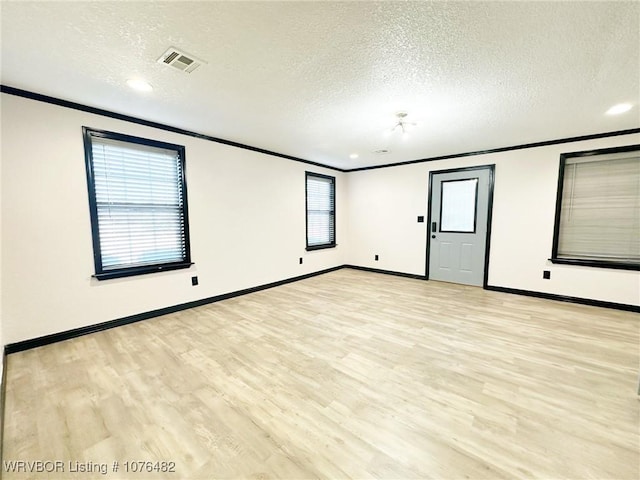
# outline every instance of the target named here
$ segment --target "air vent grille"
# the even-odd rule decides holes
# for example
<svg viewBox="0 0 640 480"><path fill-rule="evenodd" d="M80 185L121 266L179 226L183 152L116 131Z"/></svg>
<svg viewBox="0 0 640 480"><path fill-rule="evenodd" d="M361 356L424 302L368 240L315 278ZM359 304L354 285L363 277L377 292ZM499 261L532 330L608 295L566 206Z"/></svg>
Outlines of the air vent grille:
<svg viewBox="0 0 640 480"><path fill-rule="evenodd" d="M198 59L194 56L181 51L171 46L157 61L160 63L166 64L186 73L191 73L202 64L207 62Z"/></svg>
<svg viewBox="0 0 640 480"><path fill-rule="evenodd" d="M171 64L171 62L177 58L180 54L178 52L172 51L167 57L163 59L163 62L167 64Z"/></svg>

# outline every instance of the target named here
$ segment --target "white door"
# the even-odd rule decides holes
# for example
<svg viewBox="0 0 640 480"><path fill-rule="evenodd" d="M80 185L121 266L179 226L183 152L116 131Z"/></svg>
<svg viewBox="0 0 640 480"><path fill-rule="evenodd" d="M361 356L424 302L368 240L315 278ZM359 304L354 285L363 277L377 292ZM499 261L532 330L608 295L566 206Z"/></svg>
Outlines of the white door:
<svg viewBox="0 0 640 480"><path fill-rule="evenodd" d="M450 171L432 172L430 180L430 217L428 247L428 279L480 286L484 285L487 236L491 183L493 179L493 166L484 166Z"/></svg>

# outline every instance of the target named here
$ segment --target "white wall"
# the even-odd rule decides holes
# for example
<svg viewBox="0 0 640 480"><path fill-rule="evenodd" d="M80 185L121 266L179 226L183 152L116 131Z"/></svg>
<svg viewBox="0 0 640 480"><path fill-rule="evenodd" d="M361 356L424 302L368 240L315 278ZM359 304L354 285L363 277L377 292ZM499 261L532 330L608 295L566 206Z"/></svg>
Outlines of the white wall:
<svg viewBox="0 0 640 480"><path fill-rule="evenodd" d="M4 352L4 346L5 344L3 334L2 305L2 230L2 200L1 187L0 190L0 356L2 356ZM4 362L2 358L0 358L0 379L2 379ZM0 187L2 184L2 167L1 156L0 159ZM2 408L0 405L0 433L2 430ZM1 124L0 127L0 146L3 142ZM1 123L1 117L0 119L0 125Z"/></svg>
<svg viewBox="0 0 640 480"><path fill-rule="evenodd" d="M96 115L2 94L2 141L0 277L0 342L7 344L264 284L345 264L423 275L426 261L426 223L417 223L416 216L426 215L429 171L475 165L496 164L496 169L489 277L490 285L636 305L640 305L640 276L637 272L550 264L559 153L640 143L640 134L343 174L334 171ZM189 269L99 282L93 279L93 256L81 129L82 125L185 145L192 258L196 265ZM337 177L337 249L305 252L304 170L333 175ZM552 270L552 280L542 280L542 269ZM197 274L200 285L192 288L190 278Z"/></svg>
<svg viewBox="0 0 640 480"><path fill-rule="evenodd" d="M347 247L346 208L346 175L335 171L100 116L2 94L2 236L1 253L3 342L7 344L277 281L345 264ZM185 145L192 261L196 264L189 269L104 281L93 280L93 256L81 126L107 130ZM337 248L305 252L305 170L337 176ZM193 274L199 277L200 286L190 286ZM305 259L299 266L299 256Z"/></svg>
<svg viewBox="0 0 640 480"><path fill-rule="evenodd" d="M632 144L640 144L640 135L636 134L594 140L415 164L349 173L349 228L350 248L347 259L350 264L414 274L424 275L426 262L426 223L417 223L417 215L427 216L428 181L430 171L477 165L496 164L489 275L489 285L635 305L640 305L640 273L630 271L552 264L547 260L551 256L559 162L559 155L563 153ZM551 280L543 280L541 272L546 269L551 271ZM380 254L379 262L374 261L374 254Z"/></svg>

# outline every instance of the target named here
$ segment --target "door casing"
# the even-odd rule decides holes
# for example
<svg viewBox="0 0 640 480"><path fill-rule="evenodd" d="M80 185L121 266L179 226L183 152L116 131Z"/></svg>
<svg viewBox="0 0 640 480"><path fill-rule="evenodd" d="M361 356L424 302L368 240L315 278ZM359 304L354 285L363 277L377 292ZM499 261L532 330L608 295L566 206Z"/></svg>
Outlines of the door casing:
<svg viewBox="0 0 640 480"><path fill-rule="evenodd" d="M432 219L431 219L433 183L433 178L436 174L460 172L470 172L480 170L488 169L489 173L488 207L484 263L483 284L483 289L486 289L488 285L489 261L493 202L493 196L495 177L495 164L486 164L477 166L431 171L429 177L428 210L427 208L428 218L426 228L427 237L426 248L426 257L425 278L429 280L430 264L431 234L430 230Z"/></svg>

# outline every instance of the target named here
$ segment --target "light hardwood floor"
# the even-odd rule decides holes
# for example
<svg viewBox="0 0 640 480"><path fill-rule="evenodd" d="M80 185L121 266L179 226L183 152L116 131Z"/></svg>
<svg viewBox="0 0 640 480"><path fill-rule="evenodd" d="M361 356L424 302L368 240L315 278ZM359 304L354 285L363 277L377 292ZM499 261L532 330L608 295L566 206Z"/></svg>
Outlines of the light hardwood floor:
<svg viewBox="0 0 640 480"><path fill-rule="evenodd" d="M486 291L479 288L416 280L345 269L321 276L186 311L15 354L8 357L4 460L62 460L67 471L63 474L5 474L5 478L209 479L218 478L441 478L637 479L640 475L639 401L636 392L639 356L640 324L637 314ZM175 461L176 473L125 473L124 461ZM69 462L107 463L109 474L69 473ZM112 472L114 460L119 462L118 472Z"/></svg>

